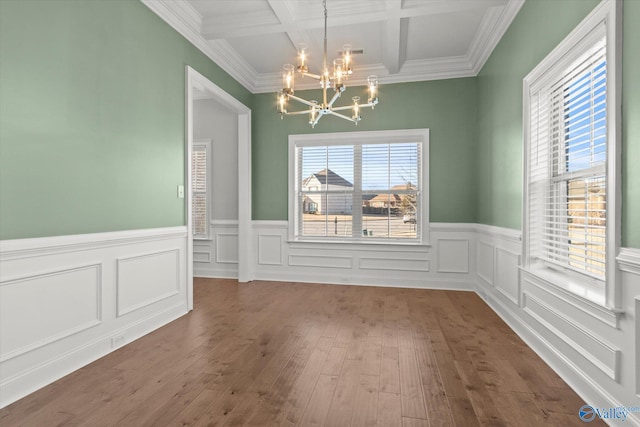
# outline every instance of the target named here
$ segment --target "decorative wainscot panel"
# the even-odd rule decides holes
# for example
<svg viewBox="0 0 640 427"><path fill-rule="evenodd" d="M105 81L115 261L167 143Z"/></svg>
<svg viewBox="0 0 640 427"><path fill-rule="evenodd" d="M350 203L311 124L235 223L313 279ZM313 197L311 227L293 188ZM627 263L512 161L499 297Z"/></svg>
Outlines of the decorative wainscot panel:
<svg viewBox="0 0 640 427"><path fill-rule="evenodd" d="M12 359L84 331L102 323L102 263L81 266L68 267L53 271L27 275L2 281L0 289L0 334L2 361ZM70 306L76 308L70 311ZM42 323L43 318L48 320Z"/></svg>
<svg viewBox="0 0 640 427"><path fill-rule="evenodd" d="M465 224L432 224L432 245L382 244L314 242L288 242L288 223L284 221L253 221L254 271L254 279L341 284L352 284L377 286L451 289L472 290L474 286L475 263L472 256L475 252L475 240L473 226ZM431 269L436 255L437 269Z"/></svg>
<svg viewBox="0 0 640 427"><path fill-rule="evenodd" d="M5 406L182 315L187 312L186 226L171 228L5 241L0 245L0 390L0 405Z"/></svg>
<svg viewBox="0 0 640 427"><path fill-rule="evenodd" d="M194 239L193 243L194 263L194 276L199 277L238 278L239 241L238 243L238 220L213 220L210 222L209 237L204 239Z"/></svg>
<svg viewBox="0 0 640 427"><path fill-rule="evenodd" d="M519 231L483 225L477 225L477 275L478 291L482 296L493 295L500 299L501 303L511 306L519 306L521 302L520 268L521 239Z"/></svg>
<svg viewBox="0 0 640 427"><path fill-rule="evenodd" d="M117 300L116 304L118 317L146 307L154 303L178 294L180 290L180 253L178 249L125 257L117 259L117 277L116 284Z"/></svg>

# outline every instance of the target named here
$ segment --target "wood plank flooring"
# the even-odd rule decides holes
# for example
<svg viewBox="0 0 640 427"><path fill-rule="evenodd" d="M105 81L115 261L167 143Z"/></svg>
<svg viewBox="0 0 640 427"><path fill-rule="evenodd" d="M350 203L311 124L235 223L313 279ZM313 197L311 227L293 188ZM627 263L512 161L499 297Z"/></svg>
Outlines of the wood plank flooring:
<svg viewBox="0 0 640 427"><path fill-rule="evenodd" d="M474 293L464 292L267 282L240 284L233 280L195 279L195 310L187 315L1 410L1 426L339 426L415 427L420 426L583 426L577 411L584 403L561 379L496 316L494 312ZM589 425L604 425L598 419Z"/></svg>

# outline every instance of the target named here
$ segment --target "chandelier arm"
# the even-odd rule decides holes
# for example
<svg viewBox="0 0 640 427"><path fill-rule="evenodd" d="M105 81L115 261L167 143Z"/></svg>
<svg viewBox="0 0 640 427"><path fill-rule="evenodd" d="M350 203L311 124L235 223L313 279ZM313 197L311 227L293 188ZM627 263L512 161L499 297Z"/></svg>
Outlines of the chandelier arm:
<svg viewBox="0 0 640 427"><path fill-rule="evenodd" d="M336 112L332 110L327 113L328 114L330 114L348 121L353 123L357 123L357 121L353 119L352 118Z"/></svg>
<svg viewBox="0 0 640 427"><path fill-rule="evenodd" d="M360 109L361 108L374 107L380 102L377 99L373 101L366 104L359 104Z"/></svg>
<svg viewBox="0 0 640 427"><path fill-rule="evenodd" d="M340 111L352 109L355 105L345 105L347 106L334 107L333 106L332 111ZM379 101L375 101L370 103L364 104L357 104L360 109L364 108L373 107L377 105Z"/></svg>
<svg viewBox="0 0 640 427"><path fill-rule="evenodd" d="M320 112L319 113L313 122L310 122L310 123L313 129L315 126L324 115L324 113Z"/></svg>
<svg viewBox="0 0 640 427"><path fill-rule="evenodd" d="M331 100L327 105L327 108L331 108L335 101L341 96L342 90L338 90L340 91L336 91Z"/></svg>
<svg viewBox="0 0 640 427"><path fill-rule="evenodd" d="M302 72L301 74L303 77L306 76L313 78L317 80L321 80L322 78L322 76L320 75L307 72Z"/></svg>
<svg viewBox="0 0 640 427"><path fill-rule="evenodd" d="M289 98L296 101L309 106L313 108L315 104L302 98L300 98L294 95L288 95Z"/></svg>
<svg viewBox="0 0 640 427"><path fill-rule="evenodd" d="M353 109L354 106L352 105L348 105L346 106L334 107L330 110L333 111L341 111ZM361 108L365 105L362 105L358 104L358 107Z"/></svg>
<svg viewBox="0 0 640 427"><path fill-rule="evenodd" d="M312 110L310 109L306 110L290 111L289 111L281 113L284 115L300 115L307 114L311 113Z"/></svg>

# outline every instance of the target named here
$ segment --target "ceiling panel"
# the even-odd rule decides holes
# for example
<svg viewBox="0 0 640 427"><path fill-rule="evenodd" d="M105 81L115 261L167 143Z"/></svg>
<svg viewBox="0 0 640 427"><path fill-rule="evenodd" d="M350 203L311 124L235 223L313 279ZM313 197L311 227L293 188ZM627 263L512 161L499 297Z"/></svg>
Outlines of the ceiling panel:
<svg viewBox="0 0 640 427"><path fill-rule="evenodd" d="M327 57L329 66L331 66L333 59L338 58L345 44L351 44L353 49L359 49L363 50L364 54L355 54L354 59L355 63L361 66L371 64L379 63L381 60L380 48L381 32L382 27L380 23L375 23L367 25L364 24L334 27L328 29ZM322 30L317 30L309 31L310 38L312 42L310 45L310 64L314 69L318 69L322 66L323 48L323 42L324 34ZM293 55L290 60L296 60Z"/></svg>
<svg viewBox="0 0 640 427"><path fill-rule="evenodd" d="M478 31L484 15L471 11L465 12L420 16L409 19L408 28L407 59L413 60L438 58L464 55L468 53L474 36Z"/></svg>
<svg viewBox="0 0 640 427"><path fill-rule="evenodd" d="M227 42L255 69L257 73L270 73L280 70L283 64L293 61L295 58L296 50L291 41L285 33L276 33L272 34L266 34L260 37L241 37L230 39Z"/></svg>

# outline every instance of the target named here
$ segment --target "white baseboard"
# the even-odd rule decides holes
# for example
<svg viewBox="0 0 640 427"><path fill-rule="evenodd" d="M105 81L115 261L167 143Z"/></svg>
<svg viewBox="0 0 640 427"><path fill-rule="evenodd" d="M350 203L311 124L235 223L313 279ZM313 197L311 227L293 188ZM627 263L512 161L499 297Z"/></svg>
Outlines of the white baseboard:
<svg viewBox="0 0 640 427"><path fill-rule="evenodd" d="M200 270L194 273L194 277L199 278L224 279L238 279L237 270L236 272L232 272L221 270ZM258 280L260 279L255 279Z"/></svg>
<svg viewBox="0 0 640 427"><path fill-rule="evenodd" d="M336 275L326 274L315 274L306 275L295 272L288 273L278 272L266 272L262 271L254 280L291 282L300 283L316 283L336 285L346 285L397 288L424 289L449 290L474 291L476 285L473 281L458 279L460 280L432 279L427 278L418 280L409 278L397 279L382 278L373 276L361 276L347 280Z"/></svg>
<svg viewBox="0 0 640 427"><path fill-rule="evenodd" d="M161 327L185 314L184 304L180 304L149 316L119 330L97 338L83 345L73 348L68 352L45 361L40 364L6 379L2 384L2 393L0 397L0 406L4 407L29 394L34 392L83 367L129 343ZM117 337L125 337L124 340L119 340L116 348L111 341Z"/></svg>

